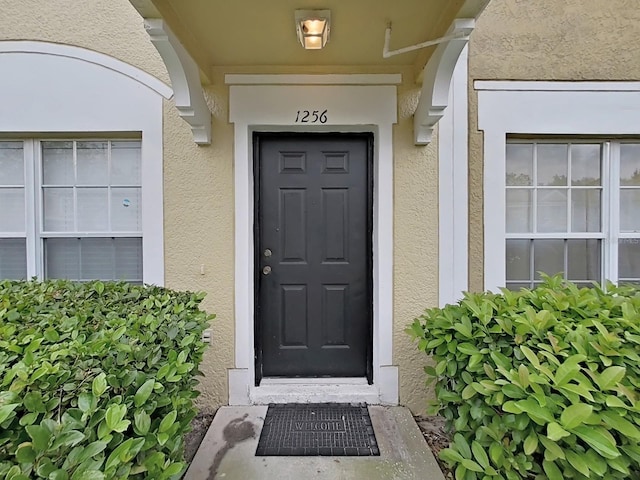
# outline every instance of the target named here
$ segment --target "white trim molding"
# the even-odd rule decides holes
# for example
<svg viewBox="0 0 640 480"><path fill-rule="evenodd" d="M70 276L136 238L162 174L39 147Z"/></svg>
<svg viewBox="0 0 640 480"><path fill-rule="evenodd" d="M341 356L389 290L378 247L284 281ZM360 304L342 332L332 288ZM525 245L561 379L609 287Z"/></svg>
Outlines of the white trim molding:
<svg viewBox="0 0 640 480"><path fill-rule="evenodd" d="M20 137L43 138L53 134L71 137L79 134L100 137L117 137L125 132L128 137L141 137L142 187L143 282L151 284L164 285L162 161L163 157L163 98L171 98L171 89L147 73L106 55L77 47L39 42L12 42L0 42L0 71L10 73L0 76L0 133L8 136L18 133Z"/></svg>
<svg viewBox="0 0 640 480"><path fill-rule="evenodd" d="M175 97L175 104L181 117L190 125L195 143L202 145L207 145L211 143L211 113L206 102L201 84L199 67L168 26L163 19L144 19L145 28L150 37L153 44L160 54L169 73Z"/></svg>
<svg viewBox="0 0 640 480"><path fill-rule="evenodd" d="M153 90L160 95L167 99L171 98L173 92L171 88L155 77L144 71L138 68L107 55L75 46L36 41L0 41L0 54L19 53L28 53L32 54L65 57L90 63L112 70L128 77Z"/></svg>
<svg viewBox="0 0 640 480"><path fill-rule="evenodd" d="M601 136L640 135L640 82L588 82L476 81L474 86L478 91L478 125L484 136L484 289L496 291L505 285L506 276L505 255L505 207L505 168L507 135L586 135Z"/></svg>
<svg viewBox="0 0 640 480"><path fill-rule="evenodd" d="M431 142L435 126L442 117L449 102L451 81L458 60L469 39L469 37L475 26L475 21L472 17L455 19L445 36L461 35L438 45L424 68L422 89L419 101L414 117L414 141L416 145L425 145Z"/></svg>
<svg viewBox="0 0 640 480"><path fill-rule="evenodd" d="M468 67L467 62L468 50L465 46L459 58L453 74L449 105L439 123L438 138L439 173L438 177L439 185L439 306L457 302L468 289L468 119Z"/></svg>
<svg viewBox="0 0 640 480"><path fill-rule="evenodd" d="M225 74L225 83L233 85L289 85L396 85L402 83L402 74L288 74Z"/></svg>
<svg viewBox="0 0 640 480"><path fill-rule="evenodd" d="M393 126L397 121L397 92L395 86L381 85L371 86L337 85L231 85L230 90L230 121L235 124L234 164L235 183L235 368L229 371L229 404L234 405L295 401L366 401L370 403L397 404L399 392L398 368L393 363ZM254 341L254 274L253 147L252 136L254 132L269 132L274 131L315 132L372 132L374 136L374 162L373 301L373 385L333 379L318 381L297 382L294 389L290 384L262 382L260 386L255 387ZM295 124L297 111L303 109L327 111L326 124Z"/></svg>

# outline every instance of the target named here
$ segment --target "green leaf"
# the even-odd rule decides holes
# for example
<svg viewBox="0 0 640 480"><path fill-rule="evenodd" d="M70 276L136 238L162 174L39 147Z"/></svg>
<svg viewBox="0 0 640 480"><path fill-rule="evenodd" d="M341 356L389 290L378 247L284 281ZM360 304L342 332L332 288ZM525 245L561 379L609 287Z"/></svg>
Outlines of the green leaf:
<svg viewBox="0 0 640 480"><path fill-rule="evenodd" d="M102 441L94 441L82 449L81 453L79 455L78 459L78 463L81 463L86 460L92 457L105 450L107 443Z"/></svg>
<svg viewBox="0 0 640 480"><path fill-rule="evenodd" d="M487 454L481 444L476 441L472 441L471 447L473 455L476 460L478 464L486 470L490 465L489 460Z"/></svg>
<svg viewBox="0 0 640 480"><path fill-rule="evenodd" d="M562 385L566 383L573 378L581 369L579 363L586 360L586 356L577 354L571 356L564 361L557 369L555 375L555 385Z"/></svg>
<svg viewBox="0 0 640 480"><path fill-rule="evenodd" d="M565 459L565 454L563 449L555 442L549 439L543 435L538 435L538 439L545 449L544 452L545 459L547 459L550 461L560 458L561 459Z"/></svg>
<svg viewBox="0 0 640 480"><path fill-rule="evenodd" d="M127 410L126 405L111 404L107 410L105 416L105 420L107 427L112 430L116 430L116 428L122 420L126 414Z"/></svg>
<svg viewBox="0 0 640 480"><path fill-rule="evenodd" d="M537 357L533 351L526 346L524 345L520 345L519 347L521 351L525 356L535 367L539 367L540 365L539 361Z"/></svg>
<svg viewBox="0 0 640 480"><path fill-rule="evenodd" d="M94 284L94 289L97 293L101 295L104 291L105 289L105 285L104 283L100 281L96 281Z"/></svg>
<svg viewBox="0 0 640 480"><path fill-rule="evenodd" d="M502 444L498 442L492 442L492 443L489 449L489 454L492 461L497 467L501 467L503 463L504 455L505 450Z"/></svg>
<svg viewBox="0 0 640 480"><path fill-rule="evenodd" d="M461 391L461 396L463 400L468 400L475 396L477 392L473 387L472 385L468 385Z"/></svg>
<svg viewBox="0 0 640 480"><path fill-rule="evenodd" d="M455 464L460 463L464 460L462 456L456 451L451 448L443 448L439 454L439 458L446 462L450 464Z"/></svg>
<svg viewBox="0 0 640 480"><path fill-rule="evenodd" d="M127 458L132 458L130 454L130 450L134 448L134 438L130 438L122 443L112 451L107 460L105 464L105 471L109 470L113 467L117 467L120 465L128 462ZM144 439L140 439L144 445Z"/></svg>
<svg viewBox="0 0 640 480"><path fill-rule="evenodd" d="M549 480L564 480L564 477L561 471L558 467L554 462L545 460L543 463L543 468Z"/></svg>
<svg viewBox="0 0 640 480"><path fill-rule="evenodd" d="M94 396L99 397L107 390L108 386L106 380L106 376L104 372L103 372L94 378L92 385L92 391Z"/></svg>
<svg viewBox="0 0 640 480"><path fill-rule="evenodd" d="M45 330L43 334L44 338L50 342L58 342L58 341L60 337L58 333L53 327L50 327Z"/></svg>
<svg viewBox="0 0 640 480"><path fill-rule="evenodd" d="M466 355L472 356L470 355L478 354L479 352L478 348L474 345L470 343L459 343L457 347L458 351Z"/></svg>
<svg viewBox="0 0 640 480"><path fill-rule="evenodd" d="M158 443L162 446L164 446L169 439L171 437L166 433L158 433L156 437L158 441Z"/></svg>
<svg viewBox="0 0 640 480"><path fill-rule="evenodd" d="M454 436L454 444L458 451L464 458L468 459L472 459L472 453L469 445L467 441L463 435L457 432Z"/></svg>
<svg viewBox="0 0 640 480"><path fill-rule="evenodd" d="M529 371L527 367L523 364L519 364L521 365L518 368L518 378L522 387L527 388L530 384L529 375Z"/></svg>
<svg viewBox="0 0 640 480"><path fill-rule="evenodd" d="M626 408L630 408L624 401L617 397L612 395L608 395L606 399L606 405L610 407Z"/></svg>
<svg viewBox="0 0 640 480"><path fill-rule="evenodd" d="M538 446L538 438L535 431L531 431L524 441L523 446L524 451L526 455L530 455L534 453Z"/></svg>
<svg viewBox="0 0 640 480"><path fill-rule="evenodd" d="M32 392L27 393L24 397L23 402L28 411L32 412L43 413L47 411L42 399L42 396L40 392Z"/></svg>
<svg viewBox="0 0 640 480"><path fill-rule="evenodd" d="M78 408L84 413L94 410L97 405L95 398L91 393L81 393L78 398Z"/></svg>
<svg viewBox="0 0 640 480"><path fill-rule="evenodd" d="M627 437L637 442L640 441L640 430L630 422L617 413L615 412L605 410L601 412L601 416L605 424L613 428Z"/></svg>
<svg viewBox="0 0 640 480"><path fill-rule="evenodd" d="M40 425L30 425L24 428L32 440L34 449L38 452L42 452L47 450L52 436L51 432L46 428Z"/></svg>
<svg viewBox="0 0 640 480"><path fill-rule="evenodd" d="M4 422L11 414L20 404L18 403L13 403L15 404L10 404L0 407L0 423Z"/></svg>
<svg viewBox="0 0 640 480"><path fill-rule="evenodd" d="M125 332L126 332L127 328L126 326L122 326L119 328L113 333L112 338L114 340L119 340Z"/></svg>
<svg viewBox="0 0 640 480"><path fill-rule="evenodd" d="M626 368L619 366L613 366L607 368L601 373L596 377L596 382L601 390L610 390L614 388L624 377L626 372Z"/></svg>
<svg viewBox="0 0 640 480"><path fill-rule="evenodd" d="M55 438L51 448L55 450L61 446L72 447L84 440L85 435L81 432L74 430L63 433L59 436Z"/></svg>
<svg viewBox="0 0 640 480"><path fill-rule="evenodd" d="M468 459L463 459L462 464L466 469L475 472L483 472L484 470L479 464L472 460Z"/></svg>
<svg viewBox="0 0 640 480"><path fill-rule="evenodd" d="M507 401L502 405L502 409L503 411L508 413L519 414L523 412L521 408L517 406L516 402L512 401Z"/></svg>
<svg viewBox="0 0 640 480"><path fill-rule="evenodd" d="M134 430L138 435L145 436L149 431L151 424L151 417L147 413L142 410L137 410L134 414Z"/></svg>
<svg viewBox="0 0 640 480"><path fill-rule="evenodd" d="M49 474L49 480L68 480L69 476L67 472L63 470L59 469L54 471Z"/></svg>
<svg viewBox="0 0 640 480"><path fill-rule="evenodd" d="M570 429L576 427L581 424L591 415L593 411L593 407L590 405L582 403L577 403L579 404L572 405L565 409L562 414L560 420L565 429Z"/></svg>
<svg viewBox="0 0 640 480"><path fill-rule="evenodd" d="M104 473L101 472L97 470L86 470L88 471L83 471L80 478L83 480L104 480L105 478Z"/></svg>
<svg viewBox="0 0 640 480"><path fill-rule="evenodd" d="M557 441L565 437L570 436L570 433L563 429L557 422L552 422L547 425L547 437L554 441Z"/></svg>
<svg viewBox="0 0 640 480"><path fill-rule="evenodd" d="M553 415L545 408L541 407L539 403L535 399L531 398L527 398L527 399L516 402L516 406L520 408L523 412L527 413L532 420L540 425L544 425L554 421Z"/></svg>
<svg viewBox="0 0 640 480"><path fill-rule="evenodd" d="M173 476L177 475L184 469L186 465L184 463L178 462L177 463L173 463L163 471L161 478L162 480L167 479Z"/></svg>
<svg viewBox="0 0 640 480"><path fill-rule="evenodd" d="M20 418L19 423L21 426L32 425L37 419L39 415L37 412L33 412L24 415Z"/></svg>
<svg viewBox="0 0 640 480"><path fill-rule="evenodd" d="M610 459L614 459L621 455L616 446L616 442L612 435L603 427L593 426L586 426L582 425L571 429L571 432L576 434L581 439L594 449L597 452L604 457Z"/></svg>
<svg viewBox="0 0 640 480"><path fill-rule="evenodd" d="M177 417L177 412L178 411L174 410L168 414L164 417L159 426L159 432L163 433L170 429L174 423Z"/></svg>
<svg viewBox="0 0 640 480"><path fill-rule="evenodd" d="M566 454L566 458L570 465L583 475L589 478L590 474L588 463L585 459L584 455L580 455L577 453L569 449L566 449L565 454Z"/></svg>
<svg viewBox="0 0 640 480"><path fill-rule="evenodd" d="M597 453L592 449L589 449L584 456L584 461L588 466L590 470L600 477L604 476L608 469L606 460Z"/></svg>
<svg viewBox="0 0 640 480"><path fill-rule="evenodd" d="M31 442L26 442L19 445L15 453L15 457L18 462L23 463L30 464L34 462L37 456L37 455L32 446Z"/></svg>
<svg viewBox="0 0 640 480"><path fill-rule="evenodd" d="M153 391L153 388L155 384L155 379L149 379L138 389L134 397L134 406L138 407L142 406L147 400Z"/></svg>

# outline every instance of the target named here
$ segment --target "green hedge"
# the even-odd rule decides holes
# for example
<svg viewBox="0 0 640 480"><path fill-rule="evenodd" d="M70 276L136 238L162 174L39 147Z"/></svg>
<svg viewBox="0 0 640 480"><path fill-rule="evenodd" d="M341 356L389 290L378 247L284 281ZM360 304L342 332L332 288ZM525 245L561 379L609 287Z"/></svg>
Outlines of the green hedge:
<svg viewBox="0 0 640 480"><path fill-rule="evenodd" d="M42 478L57 480L139 479L143 478L166 479L178 477L186 467L183 458L183 436L196 412L194 405L196 378L204 349L200 336L212 317L198 309L204 295L175 292L157 287L134 286L124 283L19 282L3 281L0 285L0 479L19 480Z"/></svg>
<svg viewBox="0 0 640 480"><path fill-rule="evenodd" d="M430 378L436 380L436 411L444 415L455 433L450 448L443 450L440 457L454 467L456 480L541 478L558 479L640 478L640 292L633 288L608 285L606 291L598 287L579 289L557 277L546 278L543 285L532 291L468 294L456 305L427 310L408 330L418 341L418 348L432 356L434 364L425 368Z"/></svg>

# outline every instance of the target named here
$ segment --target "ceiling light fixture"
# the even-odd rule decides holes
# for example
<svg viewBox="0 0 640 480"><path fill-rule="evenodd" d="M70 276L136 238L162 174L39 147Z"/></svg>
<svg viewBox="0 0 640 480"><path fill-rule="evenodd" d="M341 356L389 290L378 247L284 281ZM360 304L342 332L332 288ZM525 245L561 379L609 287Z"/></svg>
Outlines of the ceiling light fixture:
<svg viewBox="0 0 640 480"><path fill-rule="evenodd" d="M329 39L330 27L330 10L296 10L295 15L296 29L298 38L302 46L306 49L320 49L324 47Z"/></svg>

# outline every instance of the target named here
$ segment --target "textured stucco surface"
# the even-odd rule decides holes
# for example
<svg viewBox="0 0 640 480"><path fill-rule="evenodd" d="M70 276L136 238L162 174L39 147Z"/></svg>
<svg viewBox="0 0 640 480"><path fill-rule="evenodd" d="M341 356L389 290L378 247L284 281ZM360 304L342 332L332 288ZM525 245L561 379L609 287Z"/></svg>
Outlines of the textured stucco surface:
<svg viewBox="0 0 640 480"><path fill-rule="evenodd" d="M169 84L169 78L167 72L156 49L152 45L144 28L142 19L128 1L124 0L0 0L0 40L30 40L51 42L78 46L109 55L142 69Z"/></svg>
<svg viewBox="0 0 640 480"><path fill-rule="evenodd" d="M234 284L233 180L232 127L228 123L226 87L209 87L206 94L213 116L212 134L214 139L211 146L200 147L195 144L189 126L180 118L172 102L165 102L164 153L165 259L166 286L180 290L194 290L208 292L203 307L217 316L212 323L213 340L206 353L200 369L205 375L199 388L202 393L199 404L216 407L227 403L228 395L227 369L233 368L234 328L233 304Z"/></svg>
<svg viewBox="0 0 640 480"><path fill-rule="evenodd" d="M419 96L419 89L412 85L402 85L398 93L398 122L394 130L394 340L394 360L400 368L400 403L407 406L415 413L424 412L428 396L423 368L428 357L419 351L404 330L425 308L438 305L438 170L437 141L421 148L413 145L413 116Z"/></svg>
<svg viewBox="0 0 640 480"><path fill-rule="evenodd" d="M469 89L470 111L469 145L470 151L469 183L470 187L470 286L473 291L483 289L482 166L482 136L477 127L477 95L473 87L473 80L557 80L564 81L603 80L640 80L640 74L638 25L640 25L640 11L637 0L594 0L590 2L578 0L492 0L481 16L471 37L469 61L470 85Z"/></svg>
<svg viewBox="0 0 640 480"><path fill-rule="evenodd" d="M212 111L213 127L213 144L199 148L194 142L188 125L180 118L172 100L164 100L163 129L165 284L170 288L207 292L204 308L218 317L212 322L213 340L201 368L206 377L201 381L199 404L216 407L227 403L227 370L234 367L234 227L233 126L228 123L228 89L223 82L222 71L214 70L213 85L206 88L205 95ZM400 402L416 412L424 411L428 395L422 368L426 360L404 330L423 309L437 304L438 256L438 236L437 143L422 148L413 146L413 115L420 90L413 83L412 68L398 68L408 82L398 87L399 124L394 127L394 265L393 320L394 362L400 369ZM80 2L68 0L22 0L0 0L0 40L29 39L73 45L105 53L144 70L168 83L166 68L143 28L142 19L126 0L84 0ZM339 73L372 73L378 71L392 72L389 68L380 69L340 67ZM296 71L286 67L262 73L279 73ZM330 73L314 67L314 73Z"/></svg>

